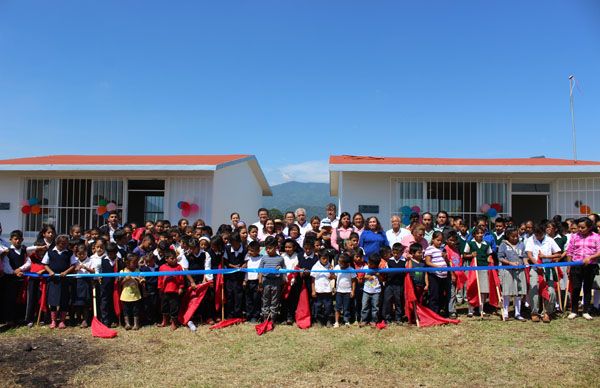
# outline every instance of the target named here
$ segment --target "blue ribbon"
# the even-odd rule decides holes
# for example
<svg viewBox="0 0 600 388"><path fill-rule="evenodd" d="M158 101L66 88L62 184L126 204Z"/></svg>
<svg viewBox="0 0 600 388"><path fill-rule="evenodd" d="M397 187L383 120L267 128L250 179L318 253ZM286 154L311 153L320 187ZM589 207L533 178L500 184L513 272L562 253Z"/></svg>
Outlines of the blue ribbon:
<svg viewBox="0 0 600 388"><path fill-rule="evenodd" d="M397 273L430 272L448 272L482 270L516 270L530 268L542 268L571 267L583 265L583 262L558 262L556 263L549 263L526 265L508 266L504 265L500 266L471 266L449 267L431 267L409 268L386 268L373 270L369 269L328 269L320 270L286 269L252 268L226 269L198 270L139 272L121 272L78 274L69 274L65 277L72 278L111 278L132 276L139 277L173 276L194 275L204 275L208 274L215 275L221 274L226 275L241 273L281 274L310 272L319 273ZM50 277L50 275L33 273L24 273L25 276L38 278L43 277ZM55 274L54 277L60 277L60 275Z"/></svg>

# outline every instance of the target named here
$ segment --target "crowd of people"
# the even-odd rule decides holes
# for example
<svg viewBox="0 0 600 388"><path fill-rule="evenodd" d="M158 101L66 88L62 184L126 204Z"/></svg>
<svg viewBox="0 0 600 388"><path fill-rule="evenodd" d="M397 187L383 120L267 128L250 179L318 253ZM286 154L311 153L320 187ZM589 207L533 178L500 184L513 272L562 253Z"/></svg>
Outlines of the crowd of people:
<svg viewBox="0 0 600 388"><path fill-rule="evenodd" d="M271 219L267 209L258 209L258 222L245 223L237 213L231 213L231 223L220 225L215 231L201 220L180 219L175 226L166 220L146 221L144 225L121 224L118 212L110 211L106 225L87 230L73 224L68 234L58 234L52 225L44 225L32 247L25 247L21 230L10 231L8 241L0 239L2 310L2 318L7 326L49 324L50 328L87 327L96 308L100 319L106 326L137 330L147 324L174 329L183 324L196 332L197 325L212 324L224 318L242 318L251 324L270 319L283 324L293 325L301 291L308 290L312 323L325 326L373 325L378 322L394 323L415 322L405 311L405 281L409 276L418 302L444 317L456 318L461 313L468 317L498 314L500 318L549 322L567 306L569 320L580 315L590 321L600 310L600 278L597 267L600 254L599 216L593 214L588 217L531 221L516 224L511 217L490 219L481 214L471 226L461 216L450 216L447 212L410 214L410 225L402 225L399 216L391 216L391 229L384 231L377 217L365 217L360 213L337 212L335 204L328 204L326 218L308 218L305 209L287 212L282 219ZM489 286L487 265L516 266L560 261L579 262L583 264L561 269L532 267L499 270L500 311L485 302L496 290ZM476 271L480 305L470 305L461 272L438 270L402 272L380 271L385 268L464 267L483 267ZM211 273L178 275L172 272L187 270L240 269L294 269L299 271L287 274L276 271L239 271L223 275ZM182 320L182 304L187 292L201 289L204 296L192 315ZM121 272L119 277L72 277L67 274L99 274ZM139 276L140 272L169 272L166 276ZM331 270L369 270L327 272Z"/></svg>

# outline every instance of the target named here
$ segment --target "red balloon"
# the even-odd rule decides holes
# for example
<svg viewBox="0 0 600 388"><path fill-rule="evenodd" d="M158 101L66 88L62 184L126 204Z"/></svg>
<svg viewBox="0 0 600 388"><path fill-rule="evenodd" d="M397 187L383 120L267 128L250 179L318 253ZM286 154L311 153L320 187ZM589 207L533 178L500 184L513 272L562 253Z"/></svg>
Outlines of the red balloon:
<svg viewBox="0 0 600 388"><path fill-rule="evenodd" d="M184 211L189 212L190 208L190 204L187 202L182 202L181 205L181 210Z"/></svg>
<svg viewBox="0 0 600 388"><path fill-rule="evenodd" d="M23 206L21 210L22 210L22 213L27 214L29 214L31 211L31 207L28 205L24 205L26 206Z"/></svg>

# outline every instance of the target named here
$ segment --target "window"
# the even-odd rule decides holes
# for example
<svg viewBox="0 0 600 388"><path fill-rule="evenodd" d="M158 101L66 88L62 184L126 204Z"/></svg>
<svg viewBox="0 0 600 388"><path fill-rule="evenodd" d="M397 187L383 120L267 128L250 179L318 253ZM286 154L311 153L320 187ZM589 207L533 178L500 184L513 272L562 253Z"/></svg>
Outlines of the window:
<svg viewBox="0 0 600 388"><path fill-rule="evenodd" d="M144 220L149 220L155 222L158 220L163 218L164 212L164 196L153 196L148 195L145 196L144 215Z"/></svg>
<svg viewBox="0 0 600 388"><path fill-rule="evenodd" d="M556 214L560 214L565 218L578 218L586 215L590 212L600 212L600 178L575 178L573 179L557 179L557 185Z"/></svg>
<svg viewBox="0 0 600 388"><path fill-rule="evenodd" d="M97 210L101 203L114 203L121 214L123 203L123 181L112 179L27 179L25 191L26 195L25 200L35 199L40 209L24 215L24 228L29 236L38 232L44 223L54 224L58 233L67 233L72 225L78 224L84 229L99 226L105 223L103 215L98 215Z"/></svg>

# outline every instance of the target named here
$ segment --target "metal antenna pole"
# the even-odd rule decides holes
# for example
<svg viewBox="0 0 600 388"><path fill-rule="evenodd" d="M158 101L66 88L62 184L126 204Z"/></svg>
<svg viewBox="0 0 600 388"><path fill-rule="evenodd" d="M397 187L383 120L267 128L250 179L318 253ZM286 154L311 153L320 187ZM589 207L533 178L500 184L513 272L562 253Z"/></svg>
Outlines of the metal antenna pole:
<svg viewBox="0 0 600 388"><path fill-rule="evenodd" d="M570 109L572 126L573 148L573 158L576 163L577 161L576 138L575 116L574 115L574 96L573 92L574 86L574 75L570 75L569 77L570 89Z"/></svg>

